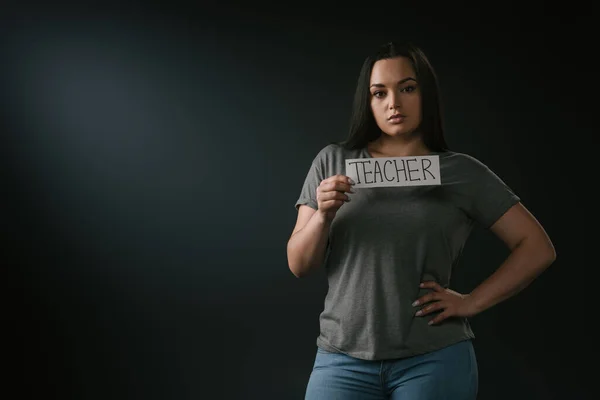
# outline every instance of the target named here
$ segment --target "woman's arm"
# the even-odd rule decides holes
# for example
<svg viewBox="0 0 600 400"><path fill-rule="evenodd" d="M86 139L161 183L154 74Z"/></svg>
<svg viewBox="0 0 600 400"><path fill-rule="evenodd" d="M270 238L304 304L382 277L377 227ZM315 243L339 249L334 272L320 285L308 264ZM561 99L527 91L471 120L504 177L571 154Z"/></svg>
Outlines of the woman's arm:
<svg viewBox="0 0 600 400"><path fill-rule="evenodd" d="M328 237L331 221L327 218L323 212L317 211L306 205L300 205L296 225L287 244L287 255L289 267L293 274L299 278L304 277L321 265L324 259L326 249L328 241Z"/></svg>
<svg viewBox="0 0 600 400"><path fill-rule="evenodd" d="M512 207L489 228L496 235L507 245L511 252L507 258L495 272L478 286L470 293L469 299L475 315L515 295L531 283L534 279L554 262L556 258L556 251L550 239L544 229L535 218L520 202Z"/></svg>

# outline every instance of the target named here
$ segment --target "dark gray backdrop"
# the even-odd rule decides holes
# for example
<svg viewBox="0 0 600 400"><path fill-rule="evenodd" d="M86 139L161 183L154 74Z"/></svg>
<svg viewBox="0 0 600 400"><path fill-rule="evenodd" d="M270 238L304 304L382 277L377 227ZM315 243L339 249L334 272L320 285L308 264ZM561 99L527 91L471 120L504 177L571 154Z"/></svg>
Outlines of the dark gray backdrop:
<svg viewBox="0 0 600 400"><path fill-rule="evenodd" d="M315 355L318 320L327 287L322 271L299 281L287 268L286 244L296 219L294 204L313 156L328 142L345 138L354 87L363 58L375 45L396 38L408 38L424 48L437 71L441 87L447 140L452 150L469 153L486 163L510 185L544 226L558 249L556 264L521 294L471 319L480 370L480 399L584 399L591 375L581 362L591 359L593 313L586 311L591 257L585 257L585 200L575 194L576 179L585 179L591 116L585 106L589 25L585 9L551 10L541 7L480 10L410 6L390 3L360 8L274 8L245 5L219 8L169 2L165 5L127 6L20 5L7 7L2 24L1 100L4 130L6 266L16 290L6 307L15 322L8 325L19 344L10 364L23 399L36 392L49 399L302 399ZM453 289L467 292L492 272L508 253L490 232L475 230L453 279Z"/></svg>

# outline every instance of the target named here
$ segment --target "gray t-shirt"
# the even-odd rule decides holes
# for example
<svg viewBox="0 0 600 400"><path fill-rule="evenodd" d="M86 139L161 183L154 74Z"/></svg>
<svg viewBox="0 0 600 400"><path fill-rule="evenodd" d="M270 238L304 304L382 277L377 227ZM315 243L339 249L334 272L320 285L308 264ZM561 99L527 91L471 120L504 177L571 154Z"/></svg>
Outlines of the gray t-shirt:
<svg viewBox="0 0 600 400"><path fill-rule="evenodd" d="M449 318L439 324L430 326L426 323L440 311L421 317L413 316L419 308L411 306L413 301L431 290L418 288L420 283L427 280L434 280L448 289L452 270L457 263L466 241L476 222L487 229L512 206L521 200L502 180L483 163L468 154L448 151L430 153L439 156L441 185L419 186L355 188L350 201L342 205L331 224L324 265L329 285L323 311L320 315L320 334L317 339L317 346L330 352L341 352L360 359L375 360L406 357L433 351L457 342L475 337L466 318ZM306 205L317 210L316 189L322 180L337 174L345 174L345 158L372 158L366 148L349 151L336 144L330 144L323 148L313 160L295 207Z"/></svg>

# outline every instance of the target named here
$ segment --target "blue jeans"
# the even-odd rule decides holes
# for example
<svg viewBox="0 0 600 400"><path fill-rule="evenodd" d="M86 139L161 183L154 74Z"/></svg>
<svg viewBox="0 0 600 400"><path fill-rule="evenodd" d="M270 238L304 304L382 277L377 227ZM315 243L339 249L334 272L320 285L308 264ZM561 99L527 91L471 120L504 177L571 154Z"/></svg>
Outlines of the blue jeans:
<svg viewBox="0 0 600 400"><path fill-rule="evenodd" d="M476 399L478 387L478 373L476 357L471 340L465 340L441 349L424 354L405 358L374 361L357 359L341 353L332 353L318 348L314 365L306 388L305 400L468 400Z"/></svg>

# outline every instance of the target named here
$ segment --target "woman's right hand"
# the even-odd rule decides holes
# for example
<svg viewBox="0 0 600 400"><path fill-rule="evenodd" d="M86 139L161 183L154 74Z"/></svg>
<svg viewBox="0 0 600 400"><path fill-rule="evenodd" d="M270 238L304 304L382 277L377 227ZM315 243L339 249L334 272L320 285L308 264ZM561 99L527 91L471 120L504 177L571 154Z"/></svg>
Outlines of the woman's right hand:
<svg viewBox="0 0 600 400"><path fill-rule="evenodd" d="M354 193L352 189L353 181L347 176L337 174L321 181L316 192L318 207L318 212L322 214L329 221L333 220L338 210L342 205L350 200L349 196L345 194L345 192Z"/></svg>

